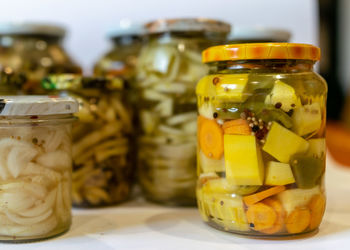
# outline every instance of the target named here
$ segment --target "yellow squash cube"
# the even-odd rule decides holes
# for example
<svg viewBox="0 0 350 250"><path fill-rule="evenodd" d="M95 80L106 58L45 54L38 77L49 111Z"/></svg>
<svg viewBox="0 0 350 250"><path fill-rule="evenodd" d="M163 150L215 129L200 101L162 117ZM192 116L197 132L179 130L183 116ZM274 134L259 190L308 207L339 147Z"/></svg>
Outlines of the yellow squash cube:
<svg viewBox="0 0 350 250"><path fill-rule="evenodd" d="M197 85L196 90L196 94L199 96L217 97L219 99L226 99L232 102L243 102L249 97L249 93L247 92L248 74L221 74L219 75L212 75L206 76L201 79Z"/></svg>
<svg viewBox="0 0 350 250"><path fill-rule="evenodd" d="M224 151L226 174L226 179L233 184L238 185L262 185L264 177L264 167L260 150L258 146L254 135L232 135L224 134Z"/></svg>
<svg viewBox="0 0 350 250"><path fill-rule="evenodd" d="M266 139L266 142L263 147L263 150L272 156L279 161L285 163L289 163L290 157L297 153L303 153L308 150L309 144L306 140L287 129L278 123L277 122L273 122L269 132Z"/></svg>
<svg viewBox="0 0 350 250"><path fill-rule="evenodd" d="M293 173L289 164L277 162L275 161L269 161L266 168L265 179L265 185L277 186L278 185L285 185L290 184L295 182L295 177L294 179Z"/></svg>

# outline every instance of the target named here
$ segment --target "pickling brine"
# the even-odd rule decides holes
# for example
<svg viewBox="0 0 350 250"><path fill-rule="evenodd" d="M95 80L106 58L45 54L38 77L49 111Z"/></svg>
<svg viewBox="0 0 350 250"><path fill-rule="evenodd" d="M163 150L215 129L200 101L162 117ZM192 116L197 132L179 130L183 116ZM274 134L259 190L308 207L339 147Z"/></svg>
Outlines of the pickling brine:
<svg viewBox="0 0 350 250"><path fill-rule="evenodd" d="M212 69L209 75L202 78L197 85L198 111L198 172L197 199L200 212L204 221L215 228L236 233L262 237L285 236L306 233L317 229L321 222L325 208L324 174L325 170L325 135L327 86L324 80L312 70L314 64L319 58L319 49L311 45L268 43L270 44L241 44L212 47L203 52L203 59Z"/></svg>
<svg viewBox="0 0 350 250"><path fill-rule="evenodd" d="M150 35L148 43L144 46L141 52L137 71L139 99L139 105L138 110L140 125L138 140L138 171L139 181L147 199L164 204L181 205L195 205L196 161L196 110L195 83L207 73L208 68L201 64L201 51L207 47L224 40L230 29L228 24L211 20L199 19L176 19L174 20L159 20L146 25L147 31Z"/></svg>
<svg viewBox="0 0 350 250"><path fill-rule="evenodd" d="M1 101L0 123L0 241L16 242L31 241L49 238L67 231L71 223L71 174L72 166L71 143L71 124L74 119L71 113L77 111L78 105L72 98L20 97L16 98L3 95Z"/></svg>

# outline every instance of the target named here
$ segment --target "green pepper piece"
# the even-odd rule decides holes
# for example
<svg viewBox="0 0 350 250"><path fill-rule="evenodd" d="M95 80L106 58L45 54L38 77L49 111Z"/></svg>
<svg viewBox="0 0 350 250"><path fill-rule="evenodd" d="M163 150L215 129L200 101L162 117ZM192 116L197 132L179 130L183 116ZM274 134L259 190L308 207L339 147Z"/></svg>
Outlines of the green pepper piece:
<svg viewBox="0 0 350 250"><path fill-rule="evenodd" d="M256 116L266 122L275 121L279 122L280 124L289 129L290 128L293 126L292 118L287 114L283 111L279 109L269 107L264 109L259 113Z"/></svg>
<svg viewBox="0 0 350 250"><path fill-rule="evenodd" d="M297 185L299 188L306 189L311 188L317 185L317 183L321 176L324 171L324 161L320 159L303 155L295 155L291 157L290 162L294 176L296 180Z"/></svg>

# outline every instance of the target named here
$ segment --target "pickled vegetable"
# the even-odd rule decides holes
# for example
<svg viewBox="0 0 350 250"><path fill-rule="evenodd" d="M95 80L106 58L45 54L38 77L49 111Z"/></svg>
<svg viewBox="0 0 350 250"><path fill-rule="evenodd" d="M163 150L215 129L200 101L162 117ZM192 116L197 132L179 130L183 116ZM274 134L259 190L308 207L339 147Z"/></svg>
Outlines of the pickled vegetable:
<svg viewBox="0 0 350 250"><path fill-rule="evenodd" d="M266 97L265 102L267 104L271 104L274 106L278 107L284 111L286 112L290 111L290 110L300 106L300 100L297 96L293 87L285 83L278 79L275 83L273 88L270 94Z"/></svg>
<svg viewBox="0 0 350 250"><path fill-rule="evenodd" d="M134 167L130 156L133 152L130 143L130 137L133 131L132 114L130 107L123 97L125 93L123 90L124 82L119 78L96 78L90 78L64 74L60 75L53 75L43 80L43 86L53 94L69 95L77 99L81 108L77 114L79 121L73 125L73 170L72 197L74 206L87 207L105 206L122 202L128 199L131 191L134 175Z"/></svg>
<svg viewBox="0 0 350 250"><path fill-rule="evenodd" d="M196 82L207 73L208 68L201 63L200 51L212 42L201 38L187 31L188 37L174 34L170 36L152 36L150 40L141 51L137 68L137 82L140 99L138 109L140 124L138 158L139 173L138 177L146 197L150 200L162 203L181 205L195 205L196 161L196 147L197 119L195 91ZM214 106L204 104L199 112L203 121L199 127L199 145L201 154L205 155L208 160L201 159L203 171L207 172L212 170L221 171L224 166L221 159L223 154L223 133L221 127L213 120Z"/></svg>
<svg viewBox="0 0 350 250"><path fill-rule="evenodd" d="M21 91L27 94L41 94L45 93L40 84L41 80L49 74L68 73L80 74L82 70L63 48L61 41L65 34L65 30L60 27L43 24L27 23L4 23L0 31L0 68L6 69L7 73L23 74L27 80L20 87Z"/></svg>
<svg viewBox="0 0 350 250"><path fill-rule="evenodd" d="M272 161L269 161L266 167L266 171L265 176L266 174L265 180L265 184L268 185L274 186L279 185L285 185L290 184L295 182L295 177L294 179L293 173L289 164Z"/></svg>
<svg viewBox="0 0 350 250"><path fill-rule="evenodd" d="M226 176L227 179L234 184L239 185L262 185L264 178L264 167L262 159L260 150L257 146L256 140L255 136L249 135L228 135L224 134L224 141Z"/></svg>
<svg viewBox="0 0 350 250"><path fill-rule="evenodd" d="M202 78L197 87L199 116L197 121L198 125L198 171L200 175L197 191L197 199L202 216L208 224L226 231L258 235L281 235L296 234L309 231L317 228L321 221L324 209L324 202L322 193L320 188L324 172L325 146L323 137L317 137L325 132L320 125L325 119L319 111L324 104L315 102L302 106L302 102L305 98L298 88L291 84L291 76L284 76L287 80L270 80L273 76L251 76L245 77L244 95L234 94L228 98L223 92L218 92L219 82L235 85L235 76L220 75L218 80L215 75ZM318 109L318 114L310 115L313 109ZM243 218L232 217L233 211ZM250 81L262 82L261 86ZM240 198L244 204L239 203Z"/></svg>
<svg viewBox="0 0 350 250"><path fill-rule="evenodd" d="M305 188L305 189L314 187L315 186L320 182L320 178L324 171L324 163L322 159L315 158L302 155L294 155L290 160L290 164L293 170L297 185L300 188Z"/></svg>
<svg viewBox="0 0 350 250"><path fill-rule="evenodd" d="M303 136L310 133L318 131L318 130L321 126L322 121L321 118L321 109L319 104L318 103L314 103L309 105L305 105L299 108L295 109L295 110L292 117L293 119L293 129L298 135Z"/></svg>
<svg viewBox="0 0 350 250"><path fill-rule="evenodd" d="M2 127L0 135L0 231L0 237L17 237L20 239L46 238L68 229L71 218L71 198L70 194L71 180L71 156L70 125L62 125L50 126L46 125L44 126Z"/></svg>
<svg viewBox="0 0 350 250"><path fill-rule="evenodd" d="M270 130L266 139L266 142L263 147L263 150L271 155L281 162L288 163L291 157L292 156L298 153L302 153L306 152L309 146L308 142L282 126L275 122L273 122ZM283 140L280 139L283 138Z"/></svg>

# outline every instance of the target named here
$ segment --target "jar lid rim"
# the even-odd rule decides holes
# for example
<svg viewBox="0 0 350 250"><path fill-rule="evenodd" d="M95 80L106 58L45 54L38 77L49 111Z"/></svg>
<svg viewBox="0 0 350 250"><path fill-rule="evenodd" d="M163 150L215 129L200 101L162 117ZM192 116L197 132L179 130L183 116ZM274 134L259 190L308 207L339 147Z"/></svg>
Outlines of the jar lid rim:
<svg viewBox="0 0 350 250"><path fill-rule="evenodd" d="M66 32L65 28L59 25L54 24L23 22L9 22L5 23L0 23L0 35L42 35L56 37L64 37L66 33Z"/></svg>
<svg viewBox="0 0 350 250"><path fill-rule="evenodd" d="M253 60L285 59L298 60L304 60L319 61L321 55L320 48L310 44L292 43L243 43L241 44L232 44L222 45L210 47L202 52L202 62L206 63L222 61Z"/></svg>
<svg viewBox="0 0 350 250"><path fill-rule="evenodd" d="M0 103L0 117L5 116L36 116L49 115L72 114L78 112L78 102L74 98L70 97L48 96L34 96L1 96Z"/></svg>
<svg viewBox="0 0 350 250"><path fill-rule="evenodd" d="M148 34L154 34L168 32L192 32L190 31L199 32L206 32L221 33L228 34L231 29L231 25L226 22L218 20L206 18L177 18L173 19L160 19L146 23L144 27Z"/></svg>

